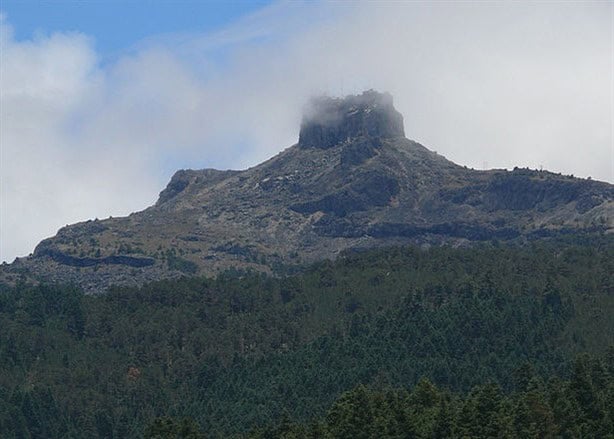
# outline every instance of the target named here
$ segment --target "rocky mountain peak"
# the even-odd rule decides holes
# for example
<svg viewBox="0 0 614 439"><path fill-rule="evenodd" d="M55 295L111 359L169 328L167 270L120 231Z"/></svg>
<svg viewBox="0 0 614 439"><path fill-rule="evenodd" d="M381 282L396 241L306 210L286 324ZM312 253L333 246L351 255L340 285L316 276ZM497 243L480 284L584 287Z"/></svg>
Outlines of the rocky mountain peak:
<svg viewBox="0 0 614 439"><path fill-rule="evenodd" d="M380 93L373 90L368 90L359 95L351 95L344 98L318 97L311 100L304 113L299 138L299 146L305 148L318 148L325 149L360 137L375 138L391 138L404 137L403 116L394 108L392 96L387 93Z"/></svg>
<svg viewBox="0 0 614 439"><path fill-rule="evenodd" d="M41 242L32 255L0 268L0 283L15 283L25 277L46 282L76 283L89 292L102 292L111 285L138 285L145 282L185 275L216 275L232 268L270 272L282 267L303 264L366 248L412 244L464 246L479 241L498 240L522 242L571 234L614 236L614 185L528 169L478 171L454 164L418 143L404 137L402 115L394 109L391 95L369 91L340 99L324 97L313 100L303 120L298 145L291 146L260 165L241 171L205 169L177 171L154 206L126 217L82 222L61 229L56 235Z"/></svg>

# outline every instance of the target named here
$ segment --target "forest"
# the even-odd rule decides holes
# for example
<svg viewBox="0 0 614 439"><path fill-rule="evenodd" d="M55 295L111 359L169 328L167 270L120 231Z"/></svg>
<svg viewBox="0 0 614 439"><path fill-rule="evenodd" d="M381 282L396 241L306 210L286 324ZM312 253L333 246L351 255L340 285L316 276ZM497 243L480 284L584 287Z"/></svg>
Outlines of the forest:
<svg viewBox="0 0 614 439"><path fill-rule="evenodd" d="M612 239L605 237L589 241L541 241L518 246L492 242L469 248L388 248L352 253L278 276L232 271L213 279L192 277L155 282L138 288L117 287L102 295L86 295L75 285L20 285L0 288L0 436L4 438L246 437L253 438L330 437L339 438L384 437L613 437L614 425L614 249Z"/></svg>
<svg viewBox="0 0 614 439"><path fill-rule="evenodd" d="M614 438L614 405L614 350L610 349L605 358L598 359L585 355L578 356L573 363L569 380L552 377L546 381L537 376L529 364L516 369L512 375L514 383L512 392L505 394L497 383L490 381L472 388L468 393L461 395L440 389L427 379L421 379L410 391L388 388L368 388L362 385L342 394L332 405L324 416L316 419L307 424L293 423L285 417L276 426L256 429L244 437L253 439L276 438L451 438L550 438L558 437ZM161 432L178 432L182 422L167 418L159 418L146 431L147 437L153 437ZM198 438L199 429L192 429Z"/></svg>

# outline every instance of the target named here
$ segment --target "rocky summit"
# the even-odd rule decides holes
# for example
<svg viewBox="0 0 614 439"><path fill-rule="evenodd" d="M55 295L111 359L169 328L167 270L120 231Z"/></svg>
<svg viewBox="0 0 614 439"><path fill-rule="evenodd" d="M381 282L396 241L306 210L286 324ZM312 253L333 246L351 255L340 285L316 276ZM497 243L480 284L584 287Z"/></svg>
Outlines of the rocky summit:
<svg viewBox="0 0 614 439"><path fill-rule="evenodd" d="M20 277L55 282L76 282L88 292L99 292L114 284L127 285L184 275L214 275L231 268L248 269L271 272L277 267L301 264L334 257L347 250L415 243L421 245L465 245L484 240L515 240L519 242L570 233L611 233L614 223L614 185L527 169L477 171L454 163L404 136L403 119L390 95L371 91L341 99L322 97L313 100L304 113L298 143L258 166L243 171L181 170L174 175L154 206L126 217L82 222L60 229L56 236L42 241L31 256L2 267L1 278L11 283Z"/></svg>

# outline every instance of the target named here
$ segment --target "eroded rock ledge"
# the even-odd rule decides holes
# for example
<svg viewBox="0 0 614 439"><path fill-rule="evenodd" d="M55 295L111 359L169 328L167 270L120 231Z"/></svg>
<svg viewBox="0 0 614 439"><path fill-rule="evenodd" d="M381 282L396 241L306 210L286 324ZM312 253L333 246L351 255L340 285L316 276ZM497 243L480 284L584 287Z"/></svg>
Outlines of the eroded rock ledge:
<svg viewBox="0 0 614 439"><path fill-rule="evenodd" d="M348 142L359 137L376 138L389 138L404 137L403 116L394 108L392 96L387 93L379 93L372 90L364 92L360 95L354 95L341 99L326 97L321 97L313 99L308 106L302 121L299 139L299 146L306 148L329 148L344 142Z"/></svg>

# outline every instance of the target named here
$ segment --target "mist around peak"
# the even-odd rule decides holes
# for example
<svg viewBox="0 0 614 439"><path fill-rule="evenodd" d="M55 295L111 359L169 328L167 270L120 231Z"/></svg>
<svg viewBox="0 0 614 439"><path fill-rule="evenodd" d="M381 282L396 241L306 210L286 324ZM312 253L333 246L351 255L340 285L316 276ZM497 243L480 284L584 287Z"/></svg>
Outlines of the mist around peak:
<svg viewBox="0 0 614 439"><path fill-rule="evenodd" d="M368 90L359 95L350 95L343 98L335 98L324 96L313 97L305 107L299 137L299 146L306 147L327 148L358 137L377 138L387 138L404 137L403 116L393 107L393 99L391 94Z"/></svg>

